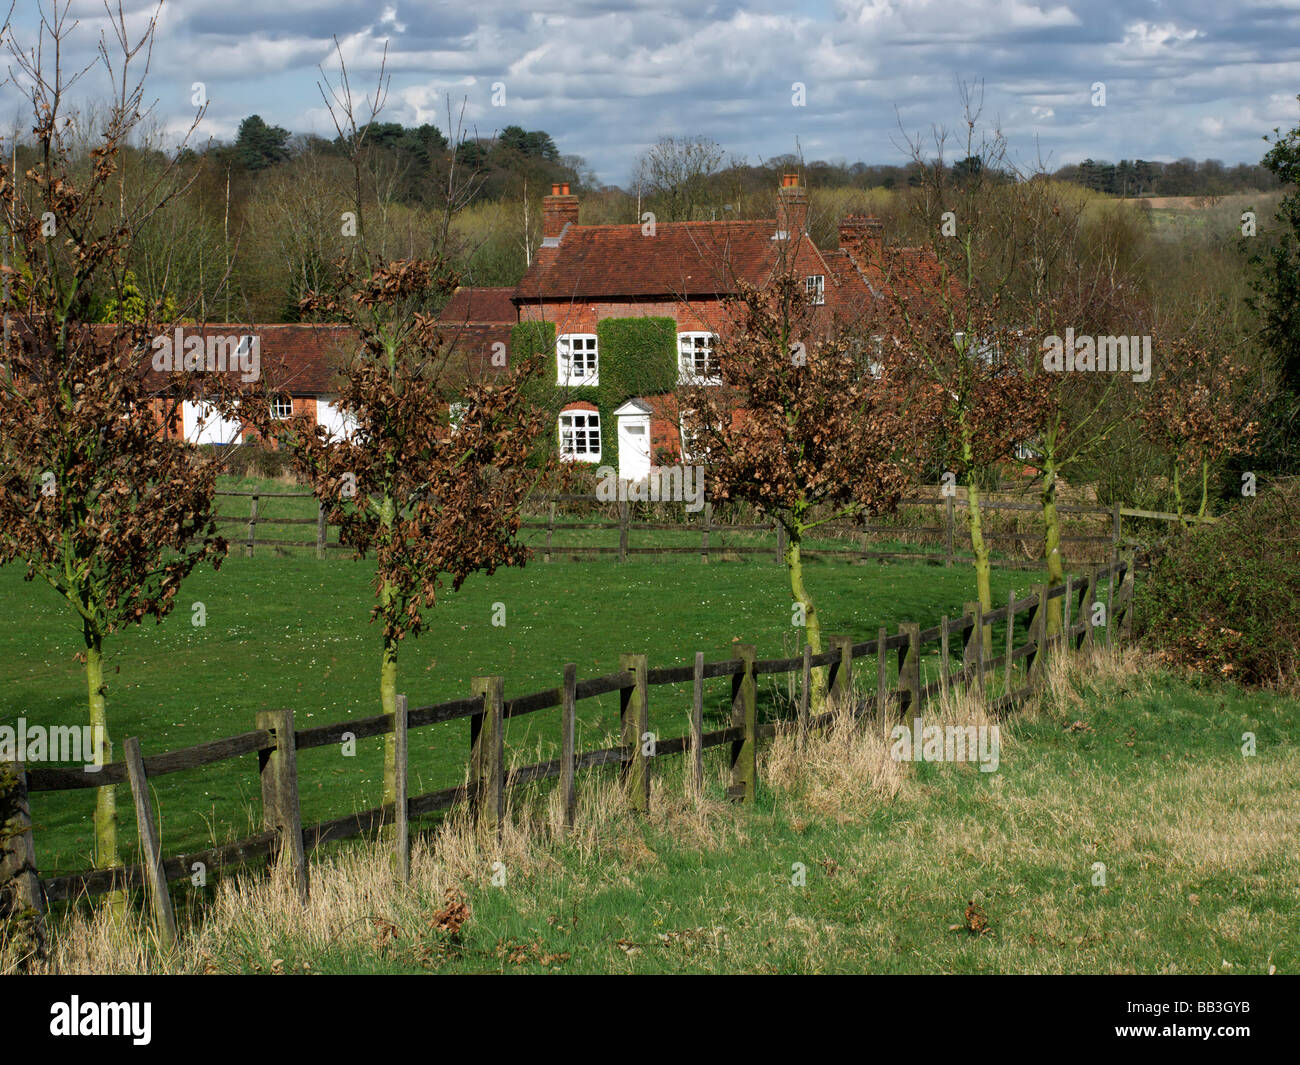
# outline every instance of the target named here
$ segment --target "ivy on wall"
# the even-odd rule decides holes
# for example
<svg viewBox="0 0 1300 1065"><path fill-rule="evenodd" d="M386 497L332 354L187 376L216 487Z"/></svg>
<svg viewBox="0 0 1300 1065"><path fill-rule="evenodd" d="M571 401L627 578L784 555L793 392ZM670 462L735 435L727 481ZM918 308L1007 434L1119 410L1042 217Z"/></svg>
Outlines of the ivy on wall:
<svg viewBox="0 0 1300 1065"><path fill-rule="evenodd" d="M553 413L552 434L561 408L574 401L592 402L601 416L602 464L618 467L617 427L613 412L630 398L660 395L676 390L678 375L677 346L677 323L670 317L605 318L597 323L598 386L558 386L554 322L522 322L513 327L511 349L517 358L540 352L544 365L533 385L535 400Z"/></svg>

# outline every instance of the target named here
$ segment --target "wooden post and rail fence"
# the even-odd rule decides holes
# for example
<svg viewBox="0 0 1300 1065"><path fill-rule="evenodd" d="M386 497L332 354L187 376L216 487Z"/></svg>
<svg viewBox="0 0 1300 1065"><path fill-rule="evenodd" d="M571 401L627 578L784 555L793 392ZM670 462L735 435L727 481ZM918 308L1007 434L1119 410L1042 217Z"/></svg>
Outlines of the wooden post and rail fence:
<svg viewBox="0 0 1300 1065"><path fill-rule="evenodd" d="M712 503L705 502L696 522L633 521L629 502L617 502L617 519L565 520L557 513L557 504L600 504L592 495L555 494L541 497L547 516L523 521L521 527L544 533L544 540L532 548L547 563L558 557L577 559L613 557L624 563L633 555L698 555L703 562L727 556L768 556L776 563L784 562L785 529L776 521L721 523ZM913 526L875 522L837 521L819 527L819 537L917 537L926 543L941 547L941 551L872 551L865 546L849 549L803 548L802 557L872 561L920 561L950 566L970 561L972 556L957 549L960 537L969 538L964 513L965 499L950 497L904 497L899 507L933 507L940 511L941 523ZM269 499L316 499L310 492L220 491L216 496L249 498L248 516L218 515L218 523L237 524L247 530L242 540L246 556L254 558L256 547L314 548L317 558L324 558L330 550L351 550L330 535L326 507L316 500L316 518L267 516L259 502ZM1064 520L1081 519L1107 523L1107 534L1062 534L1061 544L1105 549L1105 557L1113 563L1132 542L1123 540L1123 518L1170 522L1213 523L1216 519L1129 508L1061 504L1056 508ZM698 545L632 545L633 532L674 532L699 537ZM1043 542L1042 532L1008 532L986 529L982 535L989 544L1024 545ZM313 541L259 536L259 526L315 526ZM576 531L604 531L616 542L608 545L557 543L554 537ZM1042 511L1038 504L1012 501L983 501L980 507L989 513ZM773 536L773 545L719 544L717 536L736 533L764 534ZM1042 560L999 559L998 565L1010 568L1038 568Z"/></svg>
<svg viewBox="0 0 1300 1065"><path fill-rule="evenodd" d="M1099 614L1093 607L1105 583L1104 641L1109 645L1130 631L1134 573L1123 559L1055 587L1039 586L1027 597L1010 596L1006 605L987 612L969 603L963 615L924 629L914 622L900 624L892 636L883 625L870 641L832 634L820 655L806 645L797 657L758 660L754 646L736 641L728 658L710 663L697 651L691 665L651 668L644 653L623 654L615 673L579 680L575 664L564 665L562 686L507 699L502 676L474 677L468 697L411 709L399 695L397 713L297 729L292 709L261 710L249 732L145 758L138 737L126 739L123 758L89 774L80 769L0 764L17 778L6 797L9 820L0 839L0 913L34 911L39 921L48 904L124 889L146 889L161 945L174 944L178 936L168 882L190 878L197 862L209 870L265 858L287 874L304 900L310 891L308 856L332 842L394 826L394 869L402 880L409 876L410 822L462 805L471 809L481 839L490 842L502 828L506 792L540 781L558 778L566 824L574 824L578 775L616 764L627 801L634 811L649 811L654 763L673 754L687 757L686 787L698 794L703 782L703 751L719 745L729 747L728 795L736 801L753 801L758 784L758 743L788 729L801 739L829 722L847 701L857 717L872 717L882 726L923 715L928 703L955 686L985 694L991 682L1001 693L987 701L991 714L1006 715L1040 684L1049 649L1091 647ZM162 855L149 783L159 777L256 753L262 800L262 831L238 841L192 853ZM128 783L134 798L142 861L136 865L40 878L29 804L30 795ZM398 801L304 827L301 816L297 766L298 752L395 732ZM469 721L466 782L458 786L417 795L408 794L409 732L462 718ZM508 720L558 709L560 757L507 770L505 736ZM619 744L580 752L575 743L577 703L616 691L619 695ZM665 739L652 733L652 688L691 684L688 734ZM801 690L791 718L759 722L758 677L785 674L798 676ZM705 682L724 679L730 683L730 718L723 728L704 731ZM815 669L826 669L831 709L811 716L809 695ZM983 632L1006 623L1005 651L997 657L986 655ZM1049 635L1047 605L1063 599L1061 631ZM935 680L923 684L922 655L938 651ZM1016 665L1023 662L1023 683L1015 686Z"/></svg>

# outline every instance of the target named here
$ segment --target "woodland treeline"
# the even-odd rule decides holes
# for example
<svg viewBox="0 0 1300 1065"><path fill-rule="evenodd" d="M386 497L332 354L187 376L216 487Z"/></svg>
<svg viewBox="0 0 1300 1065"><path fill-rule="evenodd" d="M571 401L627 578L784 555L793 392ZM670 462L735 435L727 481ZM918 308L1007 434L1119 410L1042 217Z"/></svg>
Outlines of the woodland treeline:
<svg viewBox="0 0 1300 1065"><path fill-rule="evenodd" d="M810 227L819 246L835 247L839 217L854 210L884 217L892 239L911 239L907 201L942 169L955 185L978 176L986 187L1026 176L974 156L888 165L804 160L789 153L751 163L705 137L664 138L631 164L625 185L602 184L580 155L562 153L550 133L511 125L488 137L468 135L449 112L442 128L375 121L364 131L362 193L368 215L364 240L385 258L419 257L441 249L473 285L508 285L519 281L540 241L541 200L554 182L567 182L581 198L583 223L633 222L650 210L661 221L770 217L780 174L796 169L811 195ZM177 308L187 317L267 322L300 320L299 300L323 285L334 259L357 248L343 216L356 197L350 142L346 138L293 133L252 114L241 123L234 141L187 148L177 160L147 132L123 149L121 167L142 185L172 164L184 179L184 190L135 234L133 292L97 290L84 294L84 316L99 320L115 317L132 297ZM1122 161L1116 165L1089 161L1038 176L1117 196L1217 195L1277 189L1278 177L1265 167L1183 159L1172 163ZM1121 260L1138 260L1150 223L1138 213L1098 225L1124 247L1114 249ZM20 139L16 149L19 175L35 160L35 146ZM1209 268L1201 243L1196 256Z"/></svg>

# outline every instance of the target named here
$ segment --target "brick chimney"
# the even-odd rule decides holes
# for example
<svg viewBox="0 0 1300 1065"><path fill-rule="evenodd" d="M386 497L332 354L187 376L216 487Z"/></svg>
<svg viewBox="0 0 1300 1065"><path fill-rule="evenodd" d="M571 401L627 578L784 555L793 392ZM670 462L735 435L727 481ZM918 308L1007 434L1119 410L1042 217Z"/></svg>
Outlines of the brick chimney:
<svg viewBox="0 0 1300 1065"><path fill-rule="evenodd" d="M790 238L802 236L806 230L808 203L806 191L800 187L798 174L788 173L782 175L781 186L778 191L777 214L777 230Z"/></svg>
<svg viewBox="0 0 1300 1065"><path fill-rule="evenodd" d="M576 224L578 220L579 202L577 197L570 194L570 187L567 183L563 184L552 184L551 194L543 198L543 238L559 238L566 225L570 223Z"/></svg>
<svg viewBox="0 0 1300 1065"><path fill-rule="evenodd" d="M880 258L883 246L883 225L879 219L860 215L847 215L839 223L839 246L859 265L864 266Z"/></svg>

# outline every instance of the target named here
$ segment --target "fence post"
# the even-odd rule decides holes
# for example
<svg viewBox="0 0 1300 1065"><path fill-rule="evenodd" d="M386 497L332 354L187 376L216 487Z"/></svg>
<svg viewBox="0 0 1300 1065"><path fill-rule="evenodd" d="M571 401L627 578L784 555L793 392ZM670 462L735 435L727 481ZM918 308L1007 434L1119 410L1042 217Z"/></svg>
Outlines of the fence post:
<svg viewBox="0 0 1300 1065"><path fill-rule="evenodd" d="M549 505L544 555L544 562L549 563L551 560L551 555L552 539L555 521L556 506L553 500Z"/></svg>
<svg viewBox="0 0 1300 1065"><path fill-rule="evenodd" d="M900 692L900 713L904 721L909 712L919 715L921 710L919 673L920 627L918 623L902 623L899 627L899 635L906 637L906 643L898 649L899 688Z"/></svg>
<svg viewBox="0 0 1300 1065"><path fill-rule="evenodd" d="M396 699L394 727L395 773L395 813L394 820L395 870L401 883L409 883L410 865L409 798L409 774L408 701L405 694L397 694Z"/></svg>
<svg viewBox="0 0 1300 1065"><path fill-rule="evenodd" d="M941 639L941 660L940 665L941 691L946 693L950 683L950 642L949 619L946 614L941 617L940 629Z"/></svg>
<svg viewBox="0 0 1300 1065"><path fill-rule="evenodd" d="M15 943L19 950L28 947L25 960L42 958L46 955L45 906L36 864L24 765L21 761L0 761L0 921L24 923L28 934L28 943Z"/></svg>
<svg viewBox="0 0 1300 1065"><path fill-rule="evenodd" d="M323 502L318 500L317 536L316 545L316 558L321 559L326 558L327 523L326 518L326 510Z"/></svg>
<svg viewBox="0 0 1300 1065"><path fill-rule="evenodd" d="M786 536L784 526L778 518L774 517L773 519L776 535L776 561L779 565L783 563L785 551L785 540Z"/></svg>
<svg viewBox="0 0 1300 1065"><path fill-rule="evenodd" d="M1113 510L1112 531L1112 544L1111 561L1113 563L1118 561L1121 541L1122 521L1121 504L1117 502L1114 506Z"/></svg>
<svg viewBox="0 0 1300 1065"><path fill-rule="evenodd" d="M1131 637L1132 627L1132 599L1134 591L1134 556L1131 551L1123 561L1124 571L1119 590L1119 602L1120 617L1119 638L1124 639Z"/></svg>
<svg viewBox="0 0 1300 1065"><path fill-rule="evenodd" d="M305 902L309 893L308 872L305 856L297 781L294 718L292 709L259 711L256 716L256 728L273 732L275 746L259 750L259 762L265 829L278 833L279 839L275 849L275 863L278 868L287 867L301 899Z"/></svg>
<svg viewBox="0 0 1300 1065"><path fill-rule="evenodd" d="M697 796L702 793L703 783L703 749L702 745L703 723L703 692L704 652L695 653L693 685L693 698L690 728L691 734L692 778Z"/></svg>
<svg viewBox="0 0 1300 1065"><path fill-rule="evenodd" d="M962 665L964 671L970 672L974 664L974 647L973 640L977 630L974 624L974 618L979 608L979 603L974 601L968 601L963 604L963 622L969 618L972 622L971 627L965 629L962 639Z"/></svg>
<svg viewBox="0 0 1300 1065"><path fill-rule="evenodd" d="M177 930L150 799L147 780L138 737L128 737L124 744L124 757L134 803L144 868L150 894L156 933L163 949L169 951L176 945Z"/></svg>
<svg viewBox="0 0 1300 1065"><path fill-rule="evenodd" d="M629 505L625 500L619 500L619 562L622 563L627 561L629 513Z"/></svg>
<svg viewBox="0 0 1300 1065"><path fill-rule="evenodd" d="M567 663L564 668L562 707L562 742L561 791L566 827L574 827L576 805L576 663Z"/></svg>
<svg viewBox="0 0 1300 1065"><path fill-rule="evenodd" d="M623 751L622 776L630 808L639 813L647 813L649 809L650 785L649 757L645 744L653 742L649 736L647 668L647 657L643 654L625 653L620 655L620 667L634 675L632 687L620 689L620 715Z"/></svg>
<svg viewBox="0 0 1300 1065"><path fill-rule="evenodd" d="M810 693L812 676L811 669L811 646L805 642L802 649L801 683L798 707L798 744L801 749L806 742L808 727L810 700Z"/></svg>
<svg viewBox="0 0 1300 1065"><path fill-rule="evenodd" d="M1012 689L1011 684L1013 668L1014 631L1015 611L1015 594L1013 589L1008 596L1006 637L1004 663L1004 695L1009 695Z"/></svg>
<svg viewBox="0 0 1300 1065"><path fill-rule="evenodd" d="M829 649L838 652L838 660L831 664L828 679L828 694L830 699L838 702L847 698L851 702L853 697L852 680L852 637L845 635L831 635L826 638Z"/></svg>
<svg viewBox="0 0 1300 1065"><path fill-rule="evenodd" d="M755 796L757 778L756 755L757 743L756 678L755 674L756 650L753 645L732 641L733 657L743 661L741 673L733 675L732 696L732 726L743 729L743 736L731 744L731 770L729 796L735 800L752 801Z"/></svg>
<svg viewBox="0 0 1300 1065"><path fill-rule="evenodd" d="M946 523L945 530L945 538L946 566L951 567L954 563L954 539L955 517L955 499L951 496L947 496L945 502Z"/></svg>
<svg viewBox="0 0 1300 1065"><path fill-rule="evenodd" d="M504 793L504 719L503 676L474 676L471 686L472 694L483 698L484 709L470 717L471 733L470 792L479 839L484 842L499 837L502 828Z"/></svg>
<svg viewBox="0 0 1300 1065"><path fill-rule="evenodd" d="M1109 650L1113 645L1113 630L1114 626L1113 609L1115 597L1115 590L1117 563L1112 562L1111 569L1107 582L1106 605L1105 611L1106 617L1106 624L1105 645Z"/></svg>
<svg viewBox="0 0 1300 1065"><path fill-rule="evenodd" d="M710 554L710 532L712 524L713 508L711 501L706 501L704 505L701 538L701 554L702 562L708 563Z"/></svg>
<svg viewBox="0 0 1300 1065"><path fill-rule="evenodd" d="M1083 598L1080 610L1084 624L1084 629L1079 641L1079 646L1085 646L1090 650L1094 645L1093 627L1093 607L1095 602L1097 577L1095 569L1088 573L1086 584L1083 591Z"/></svg>
<svg viewBox="0 0 1300 1065"><path fill-rule="evenodd" d="M1028 686L1035 687L1041 682L1043 668L1045 661L1048 607L1047 584L1040 584L1033 587L1038 599L1029 614L1028 635L1034 646L1027 656L1026 671L1026 681Z"/></svg>
<svg viewBox="0 0 1300 1065"><path fill-rule="evenodd" d="M1064 625L1060 650L1067 653L1072 646L1074 618L1073 611L1075 603L1075 596L1073 578L1072 574L1066 576L1066 590L1064 598Z"/></svg>
<svg viewBox="0 0 1300 1065"><path fill-rule="evenodd" d="M965 690L971 690L972 673L976 690L983 696L983 638L982 604L978 601L971 601L964 604L965 617L969 617L972 623L965 635L963 646L963 670L967 675L965 681Z"/></svg>
<svg viewBox="0 0 1300 1065"><path fill-rule="evenodd" d="M886 645L888 637L886 626L880 626L878 631L877 648L877 713L882 723L886 720L888 693L888 663Z"/></svg>
<svg viewBox="0 0 1300 1065"><path fill-rule="evenodd" d="M247 557L251 558L254 557L255 538L255 533L258 515L258 494L253 494L250 498L250 514L248 526Z"/></svg>

